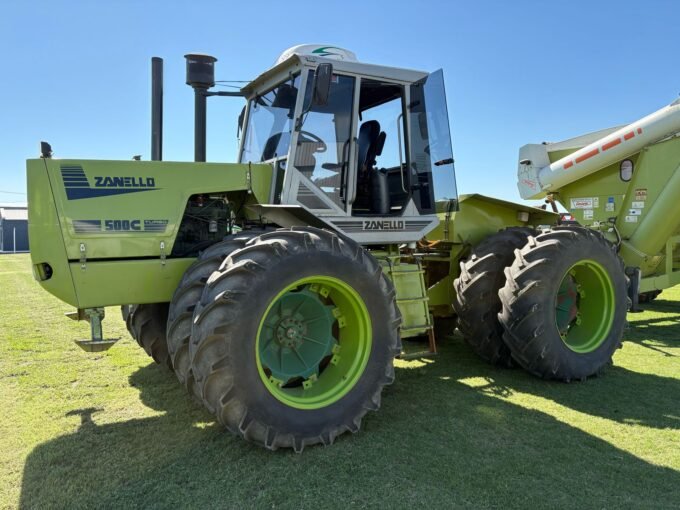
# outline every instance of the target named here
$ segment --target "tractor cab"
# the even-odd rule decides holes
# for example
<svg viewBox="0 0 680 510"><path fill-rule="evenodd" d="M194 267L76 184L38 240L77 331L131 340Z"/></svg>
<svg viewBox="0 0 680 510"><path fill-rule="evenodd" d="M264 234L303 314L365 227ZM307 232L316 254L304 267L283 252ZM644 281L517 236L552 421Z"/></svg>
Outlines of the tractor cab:
<svg viewBox="0 0 680 510"><path fill-rule="evenodd" d="M256 206L261 214L277 224L289 225L300 219L335 229L364 244L417 241L438 225L435 202L446 201L455 206L457 198L453 160L442 70L431 73L359 63L351 52L337 48L303 44L286 51L272 68L242 89L247 101L239 154L239 163L270 163L274 169L270 204Z"/></svg>

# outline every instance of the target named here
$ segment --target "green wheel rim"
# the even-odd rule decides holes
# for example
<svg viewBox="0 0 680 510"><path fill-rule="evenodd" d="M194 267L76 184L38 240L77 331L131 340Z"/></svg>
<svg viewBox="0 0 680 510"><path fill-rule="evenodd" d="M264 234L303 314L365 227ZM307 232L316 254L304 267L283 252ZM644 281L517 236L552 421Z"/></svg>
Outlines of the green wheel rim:
<svg viewBox="0 0 680 510"><path fill-rule="evenodd" d="M324 276L314 276L301 279L285 287L269 304L258 327L256 343L256 360L259 374L265 386L271 394L284 404L298 409L318 409L332 404L349 392L363 374L371 351L372 333L370 317L364 301L350 285L336 278Z"/></svg>
<svg viewBox="0 0 680 510"><path fill-rule="evenodd" d="M602 265L592 260L582 260L572 266L566 273L561 282L555 298L555 318L558 331L565 345L570 349L578 353L588 353L597 349L605 340L613 324L615 309L615 297L613 284L609 275Z"/></svg>

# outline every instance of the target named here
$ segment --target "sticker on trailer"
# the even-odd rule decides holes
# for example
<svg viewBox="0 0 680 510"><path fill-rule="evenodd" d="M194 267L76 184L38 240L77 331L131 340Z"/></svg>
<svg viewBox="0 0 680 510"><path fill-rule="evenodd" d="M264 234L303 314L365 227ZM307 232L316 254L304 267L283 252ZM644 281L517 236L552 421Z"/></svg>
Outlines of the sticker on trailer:
<svg viewBox="0 0 680 510"><path fill-rule="evenodd" d="M629 209L628 214L632 216L639 216L642 214L642 210L640 209Z"/></svg>
<svg viewBox="0 0 680 510"><path fill-rule="evenodd" d="M615 209L615 199L613 196L609 196L611 197L608 197L607 202L605 206L605 210L608 212L613 212Z"/></svg>
<svg viewBox="0 0 680 510"><path fill-rule="evenodd" d="M645 201L647 197L647 189L636 189L635 192L635 200L638 201Z"/></svg>
<svg viewBox="0 0 680 510"><path fill-rule="evenodd" d="M638 221L638 216L632 215L633 216L629 215L630 216L625 216L625 222L632 223L637 223Z"/></svg>
<svg viewBox="0 0 680 510"><path fill-rule="evenodd" d="M571 205L570 209L593 209L594 205L593 198L572 198L570 201Z"/></svg>
<svg viewBox="0 0 680 510"><path fill-rule="evenodd" d="M632 208L640 209L645 207L645 202L643 201L633 201L631 205Z"/></svg>
<svg viewBox="0 0 680 510"><path fill-rule="evenodd" d="M591 209L587 209L583 211L583 214L584 220L592 220L593 218L593 210Z"/></svg>

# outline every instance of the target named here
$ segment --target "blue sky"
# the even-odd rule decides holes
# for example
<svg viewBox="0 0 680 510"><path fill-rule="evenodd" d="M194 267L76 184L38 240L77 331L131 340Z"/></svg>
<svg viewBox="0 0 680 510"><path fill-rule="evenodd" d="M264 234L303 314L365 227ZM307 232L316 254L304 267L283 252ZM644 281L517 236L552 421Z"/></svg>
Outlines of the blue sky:
<svg viewBox="0 0 680 510"><path fill-rule="evenodd" d="M634 120L673 101L680 91L679 42L676 23L680 16L679 1L411 1L259 1L253 2L107 1L26 1L0 2L0 45L3 49L0 89L0 202L24 201L25 197L3 191L25 192L25 159L37 156L39 140L50 141L58 158L128 159L137 153L149 158L150 132L150 58L156 55L165 58L165 127L164 160L191 160L193 156L193 95L184 82L184 53L207 52L218 57L217 80L247 80L269 67L284 49L299 43L325 43L352 49L362 61L433 71L444 68L460 194L476 192L518 201L515 180L517 149L525 143L558 140ZM236 118L242 106L241 99L213 98L209 103L208 160L234 162L236 155Z"/></svg>

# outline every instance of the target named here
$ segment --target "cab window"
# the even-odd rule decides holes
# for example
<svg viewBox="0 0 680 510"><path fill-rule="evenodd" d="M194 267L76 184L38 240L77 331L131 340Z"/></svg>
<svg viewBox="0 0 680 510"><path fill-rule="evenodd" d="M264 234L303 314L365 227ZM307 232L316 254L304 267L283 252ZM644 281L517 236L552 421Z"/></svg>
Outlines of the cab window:
<svg viewBox="0 0 680 510"><path fill-rule="evenodd" d="M240 162L261 162L287 156L290 144L294 113L300 79L300 74L293 78L279 85L267 92L252 99L249 104L249 115Z"/></svg>
<svg viewBox="0 0 680 510"><path fill-rule="evenodd" d="M311 105L314 79L312 70L308 76L303 108L303 116L298 134L294 165L297 170L309 180L337 205L344 208L344 185L348 169L349 147L351 137L352 115L355 81L353 77L334 74L331 79L330 93L326 105ZM318 202L312 195L298 196L299 201L311 208L319 208Z"/></svg>
<svg viewBox="0 0 680 510"><path fill-rule="evenodd" d="M399 213L408 199L408 185L405 176L404 103L404 87L398 84L362 78L360 88L359 111L359 125L357 141L357 164L356 193L352 208L353 215L386 215Z"/></svg>

